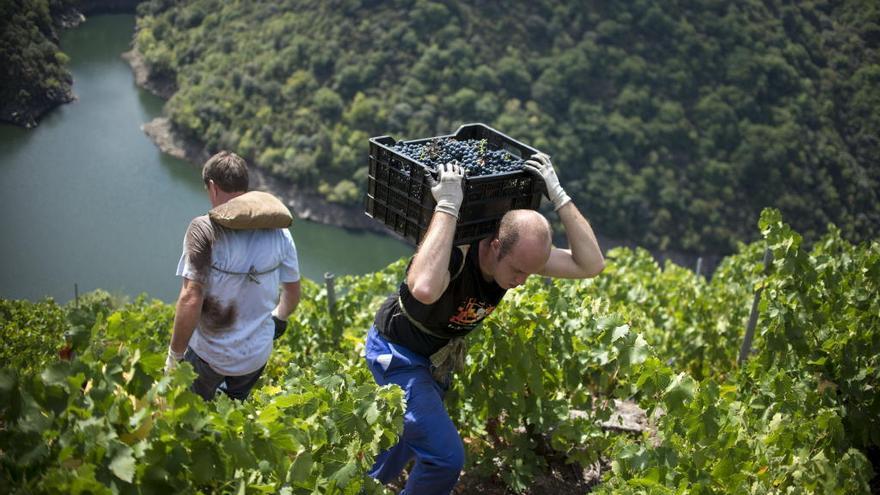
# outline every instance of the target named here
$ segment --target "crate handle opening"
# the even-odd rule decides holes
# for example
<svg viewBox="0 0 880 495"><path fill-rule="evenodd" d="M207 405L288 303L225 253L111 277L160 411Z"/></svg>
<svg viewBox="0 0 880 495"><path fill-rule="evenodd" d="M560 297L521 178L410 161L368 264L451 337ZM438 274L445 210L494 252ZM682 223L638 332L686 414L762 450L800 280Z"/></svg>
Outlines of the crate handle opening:
<svg viewBox="0 0 880 495"><path fill-rule="evenodd" d="M525 159L526 158L522 156L522 153L520 149L511 145L510 143L503 143L503 149L509 153L521 159Z"/></svg>

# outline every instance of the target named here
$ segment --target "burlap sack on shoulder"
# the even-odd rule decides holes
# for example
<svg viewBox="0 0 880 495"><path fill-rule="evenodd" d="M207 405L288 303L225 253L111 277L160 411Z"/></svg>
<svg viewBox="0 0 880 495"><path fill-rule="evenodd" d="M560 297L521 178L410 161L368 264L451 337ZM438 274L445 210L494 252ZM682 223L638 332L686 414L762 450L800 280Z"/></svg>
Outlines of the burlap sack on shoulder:
<svg viewBox="0 0 880 495"><path fill-rule="evenodd" d="M235 230L250 229L264 229L287 228L292 224L293 218L288 208L277 198L271 194L259 191L250 191L210 210L209 215L210 219L220 225Z"/></svg>

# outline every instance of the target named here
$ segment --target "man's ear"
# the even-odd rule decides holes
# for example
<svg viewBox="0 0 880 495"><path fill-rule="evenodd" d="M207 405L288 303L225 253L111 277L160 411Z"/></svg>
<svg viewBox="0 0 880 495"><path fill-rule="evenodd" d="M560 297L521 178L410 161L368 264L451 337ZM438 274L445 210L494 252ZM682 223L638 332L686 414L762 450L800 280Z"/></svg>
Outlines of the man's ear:
<svg viewBox="0 0 880 495"><path fill-rule="evenodd" d="M491 240L490 245L496 255L500 252L501 245L500 244L500 240L496 237Z"/></svg>

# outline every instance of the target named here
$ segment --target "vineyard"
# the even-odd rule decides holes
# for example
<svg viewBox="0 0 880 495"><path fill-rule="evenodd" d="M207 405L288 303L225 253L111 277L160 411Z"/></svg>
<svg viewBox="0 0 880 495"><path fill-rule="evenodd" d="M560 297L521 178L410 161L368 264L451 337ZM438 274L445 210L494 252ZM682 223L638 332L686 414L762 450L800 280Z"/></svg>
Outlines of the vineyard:
<svg viewBox="0 0 880 495"><path fill-rule="evenodd" d="M530 279L526 286L511 292L480 330L470 335L467 365L447 397L447 406L466 443L468 483L493 483L510 493L533 493L536 480L563 466L579 474L592 467L602 477L581 490L609 494L871 493L880 434L880 241L855 246L842 239L837 228L808 248L775 210L764 210L759 226L763 238L728 257L709 281L673 264L659 266L645 250L616 249L608 253L608 267L598 278L582 281ZM400 389L376 386L361 357L364 337L379 304L403 276L404 259L375 274L337 279L335 312L328 312L327 289L308 281L288 332L279 340L252 398L241 404L222 397L207 404L186 388L195 374L187 364L165 377L162 372L174 307L142 297L122 305L100 291L69 304L0 300L3 370L0 374L0 493L190 493L377 494L390 492L364 475L377 453L393 444L401 427L405 403ZM621 403L637 404L645 412L646 426L640 433L610 426ZM757 290L762 291L751 354L741 366L737 360L752 302ZM773 261L763 266L765 248Z"/></svg>

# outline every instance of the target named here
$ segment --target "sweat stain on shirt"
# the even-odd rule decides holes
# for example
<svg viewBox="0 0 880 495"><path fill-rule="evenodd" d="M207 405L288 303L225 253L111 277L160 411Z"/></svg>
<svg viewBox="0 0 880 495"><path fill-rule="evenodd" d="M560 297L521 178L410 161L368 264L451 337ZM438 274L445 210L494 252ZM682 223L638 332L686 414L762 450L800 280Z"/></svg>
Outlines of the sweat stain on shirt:
<svg viewBox="0 0 880 495"><path fill-rule="evenodd" d="M232 330L234 324L237 318L237 307L234 301L227 306L223 306L216 298L209 296L203 300L201 317L201 321L208 330L217 331Z"/></svg>

